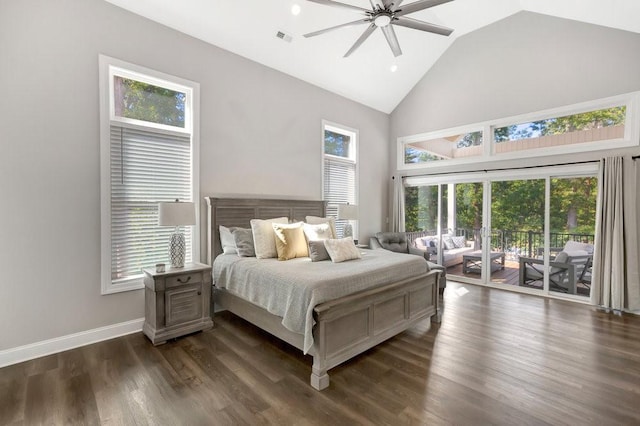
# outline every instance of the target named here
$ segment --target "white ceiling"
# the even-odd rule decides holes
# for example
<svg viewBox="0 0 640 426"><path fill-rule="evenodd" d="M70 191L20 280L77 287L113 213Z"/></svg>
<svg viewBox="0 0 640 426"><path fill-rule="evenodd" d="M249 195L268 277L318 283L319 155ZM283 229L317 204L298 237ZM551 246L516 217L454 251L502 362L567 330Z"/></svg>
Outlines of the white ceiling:
<svg viewBox="0 0 640 426"><path fill-rule="evenodd" d="M302 34L356 20L362 17L356 11L326 6L303 0L105 0L111 3L187 34L386 113L390 113L455 40L455 39L520 11L529 11L621 29L640 33L640 0L456 0L422 11L411 14L410 17L450 27L455 30L451 36L444 37L402 27L394 26L403 54L395 59L381 31L377 31L349 58L342 57L364 30L366 25L343 28L311 38L304 38ZM369 0L340 0L344 3L370 8ZM278 31L283 31L294 37L289 44L276 37ZM299 4L302 10L298 16L291 15L292 4ZM393 74L390 70L392 63L399 67ZM415 0L405 0L404 4L410 4Z"/></svg>

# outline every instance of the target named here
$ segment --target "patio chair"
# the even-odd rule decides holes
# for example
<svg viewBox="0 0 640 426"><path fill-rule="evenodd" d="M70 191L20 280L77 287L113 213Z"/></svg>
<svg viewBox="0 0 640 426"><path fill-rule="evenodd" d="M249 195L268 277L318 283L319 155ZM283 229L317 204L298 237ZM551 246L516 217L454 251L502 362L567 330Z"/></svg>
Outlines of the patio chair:
<svg viewBox="0 0 640 426"><path fill-rule="evenodd" d="M549 277L550 289L557 291L573 294L577 294L576 283L581 280L584 281L584 277L591 260L591 254L570 255L562 251L550 262ZM519 268L519 285L533 287L542 287L534 284L536 282L542 283L544 275L544 261L541 259L521 257Z"/></svg>

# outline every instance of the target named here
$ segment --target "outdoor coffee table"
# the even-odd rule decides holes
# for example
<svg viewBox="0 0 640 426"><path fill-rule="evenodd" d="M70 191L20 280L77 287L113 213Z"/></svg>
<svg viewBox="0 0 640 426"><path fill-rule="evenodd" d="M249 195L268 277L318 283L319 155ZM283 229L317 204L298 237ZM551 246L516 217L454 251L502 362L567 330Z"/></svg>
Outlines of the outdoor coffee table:
<svg viewBox="0 0 640 426"><path fill-rule="evenodd" d="M482 267L482 251L479 250L463 255L463 265L462 263L463 274L472 273L481 273ZM505 252L490 252L491 272L499 270L504 270L505 264Z"/></svg>

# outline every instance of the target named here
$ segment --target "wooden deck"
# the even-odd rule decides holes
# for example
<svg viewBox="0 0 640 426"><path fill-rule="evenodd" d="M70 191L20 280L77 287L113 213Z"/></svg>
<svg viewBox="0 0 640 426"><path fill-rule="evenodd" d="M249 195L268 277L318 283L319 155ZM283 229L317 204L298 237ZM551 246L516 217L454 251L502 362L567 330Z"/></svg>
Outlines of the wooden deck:
<svg viewBox="0 0 640 426"><path fill-rule="evenodd" d="M517 261L507 259L505 262L505 266L504 270L499 270L491 272L491 282L497 284L505 284L515 286L519 286L519 262ZM468 273L464 274L462 268L462 263L454 266L447 268L447 277L455 280L455 276L477 279L481 278L480 273ZM589 296L590 291L588 287L581 283L577 283L577 291L579 295ZM535 288L542 289L542 282L540 282L540 287L528 286L528 288Z"/></svg>
<svg viewBox="0 0 640 426"><path fill-rule="evenodd" d="M496 283L507 284L517 286L519 279L519 262L507 259L505 262L505 266L504 270L499 270L491 272L491 281ZM479 273L468 273L464 274L462 270L462 264L458 264L447 269L447 274L449 277L458 276L466 277L476 279L480 279L481 277Z"/></svg>

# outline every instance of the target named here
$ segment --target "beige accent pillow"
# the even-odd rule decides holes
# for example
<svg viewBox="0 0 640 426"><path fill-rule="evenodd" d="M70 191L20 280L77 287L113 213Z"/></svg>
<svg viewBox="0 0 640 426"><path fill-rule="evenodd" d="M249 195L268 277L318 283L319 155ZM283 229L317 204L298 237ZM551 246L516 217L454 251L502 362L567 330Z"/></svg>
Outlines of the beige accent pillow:
<svg viewBox="0 0 640 426"><path fill-rule="evenodd" d="M340 239L332 239L324 240L325 247L333 263L339 263L345 261L362 258L360 252L353 242L352 236Z"/></svg>
<svg viewBox="0 0 640 426"><path fill-rule="evenodd" d="M286 224L272 223L272 227L275 234L275 238L278 260L282 261L300 257L308 257L309 254L307 244L303 230L303 222L300 222L292 224Z"/></svg>
<svg viewBox="0 0 640 426"><path fill-rule="evenodd" d="M329 239L333 238L333 233L329 223L313 224L303 223L303 230L306 237L307 241L315 241Z"/></svg>
<svg viewBox="0 0 640 426"><path fill-rule="evenodd" d="M279 217L281 218L276 218L264 220L260 219L252 219L250 222L253 236L255 252L258 259L273 258L277 257L277 252L275 240L275 236L271 223L288 223L288 217Z"/></svg>
<svg viewBox="0 0 640 426"><path fill-rule="evenodd" d="M306 216L305 219L306 223L314 225L326 223L328 223L331 229L332 233L332 238L337 238L337 233L335 223L335 218L331 217L322 217L310 216Z"/></svg>

